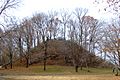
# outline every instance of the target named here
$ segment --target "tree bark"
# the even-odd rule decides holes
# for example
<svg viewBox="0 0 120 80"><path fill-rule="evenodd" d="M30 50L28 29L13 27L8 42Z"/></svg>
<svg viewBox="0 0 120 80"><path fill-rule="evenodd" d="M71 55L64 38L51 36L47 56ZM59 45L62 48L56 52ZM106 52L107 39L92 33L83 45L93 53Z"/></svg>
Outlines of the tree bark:
<svg viewBox="0 0 120 80"><path fill-rule="evenodd" d="M46 71L46 54L44 57L44 71Z"/></svg>
<svg viewBox="0 0 120 80"><path fill-rule="evenodd" d="M12 69L13 64L12 55L11 53L10 55L10 68Z"/></svg>
<svg viewBox="0 0 120 80"><path fill-rule="evenodd" d="M75 67L75 71L78 72L78 68L79 68L77 64Z"/></svg>
<svg viewBox="0 0 120 80"><path fill-rule="evenodd" d="M29 66L30 53L30 45L29 38L27 38L27 52L26 56L27 54L26 59L26 68L30 67Z"/></svg>
<svg viewBox="0 0 120 80"><path fill-rule="evenodd" d="M21 38L20 36L19 40L19 44L20 56L20 63L22 63L22 56L23 50Z"/></svg>
<svg viewBox="0 0 120 80"><path fill-rule="evenodd" d="M46 67L47 57L47 48L48 44L47 46L48 36L46 41L45 42L45 37L43 35L43 41L45 50L44 57L44 71L46 71Z"/></svg>
<svg viewBox="0 0 120 80"><path fill-rule="evenodd" d="M29 66L29 58L26 58L26 68L30 67Z"/></svg>
<svg viewBox="0 0 120 80"><path fill-rule="evenodd" d="M119 68L120 66L120 53L119 51L118 56L119 62L118 60L119 64Z"/></svg>

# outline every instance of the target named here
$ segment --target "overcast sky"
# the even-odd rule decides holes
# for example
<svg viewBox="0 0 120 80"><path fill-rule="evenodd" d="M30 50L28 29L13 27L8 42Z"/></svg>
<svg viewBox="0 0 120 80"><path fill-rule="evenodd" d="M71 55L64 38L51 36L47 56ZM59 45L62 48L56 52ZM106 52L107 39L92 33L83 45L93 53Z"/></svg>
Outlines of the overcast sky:
<svg viewBox="0 0 120 80"><path fill-rule="evenodd" d="M24 17L28 17L32 16L35 12L49 12L47 11L52 9L55 10L59 10L63 8L72 10L76 8L77 7L87 8L89 11L89 13L88 14L98 19L104 18L102 19L107 19L113 16L111 14L104 11L104 7L106 6L105 4L101 4L97 5L93 4L93 1L95 0L23 0L22 4L15 12L15 16L22 18Z"/></svg>

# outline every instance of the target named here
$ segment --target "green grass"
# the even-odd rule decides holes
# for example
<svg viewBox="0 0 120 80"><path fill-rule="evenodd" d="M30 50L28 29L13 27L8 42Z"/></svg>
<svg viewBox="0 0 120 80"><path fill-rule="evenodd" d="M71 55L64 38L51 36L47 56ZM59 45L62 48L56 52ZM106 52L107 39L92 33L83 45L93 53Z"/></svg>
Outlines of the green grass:
<svg viewBox="0 0 120 80"><path fill-rule="evenodd" d="M41 66L30 66L29 68L21 67L13 67L13 69L0 70L0 74L9 75L16 75L14 74L18 75L16 74L20 75L18 74L23 75L36 74L40 74L45 75L43 74L47 75L45 74L50 74L65 75L95 75L108 74L112 74L112 69L108 68L89 68L90 72L89 71L88 73L86 68L83 68L83 70L78 69L80 70L77 72L75 72L75 68L71 66L63 66L51 65L47 65L46 71L43 70L43 66L39 65Z"/></svg>
<svg viewBox="0 0 120 80"><path fill-rule="evenodd" d="M77 75L75 74L88 75L92 75L96 74L94 75L99 74L97 75L102 74L112 74L112 69L106 68L89 68L90 72L89 71L88 73L86 68L83 68L83 70L78 69L80 70L77 72L75 72L75 68L70 66L69 67L67 66L47 66L47 67L46 71L43 70L43 66L34 66L32 67L32 71L33 73L46 74L73 74Z"/></svg>
<svg viewBox="0 0 120 80"><path fill-rule="evenodd" d="M75 72L75 71L74 67L70 66L63 66L51 65L47 65L47 67L46 71L43 70L43 66L30 66L29 68L21 67L15 67L12 69L4 70L0 70L0 74L2 73L6 73L2 76L9 75L8 76L8 77L6 76L5 79L6 80L25 80L25 77L29 76L28 77L26 80L28 79L29 80L58 80L56 79L61 80L67 80L65 79L70 80L120 80L119 76L117 77L112 74L112 69L108 68L89 68L90 72L89 71L88 73L86 68L82 68L84 69L82 70L79 69L79 72ZM43 75L45 76L42 76Z"/></svg>

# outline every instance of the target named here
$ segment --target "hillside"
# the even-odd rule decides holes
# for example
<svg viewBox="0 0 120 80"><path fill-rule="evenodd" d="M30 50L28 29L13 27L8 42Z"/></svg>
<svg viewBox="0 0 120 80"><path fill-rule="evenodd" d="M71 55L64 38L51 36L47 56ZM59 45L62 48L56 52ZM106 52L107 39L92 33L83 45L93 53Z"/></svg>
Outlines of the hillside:
<svg viewBox="0 0 120 80"><path fill-rule="evenodd" d="M100 58L96 56L92 53L88 53L90 52L86 50L81 47L75 43L71 43L70 41L60 40L49 40L47 43L47 64L50 65L67 65L65 66L70 65L70 66L74 65L74 62L72 61L77 60L75 61L79 62L79 66L82 62L82 66L86 66L86 61L87 63L90 67L97 67L108 66L109 64L105 62L105 61ZM40 45L32 49L31 50L30 65L31 65L35 64L33 65L41 64L41 65L43 64L44 54L44 45L42 42ZM73 49L74 47L74 51Z"/></svg>

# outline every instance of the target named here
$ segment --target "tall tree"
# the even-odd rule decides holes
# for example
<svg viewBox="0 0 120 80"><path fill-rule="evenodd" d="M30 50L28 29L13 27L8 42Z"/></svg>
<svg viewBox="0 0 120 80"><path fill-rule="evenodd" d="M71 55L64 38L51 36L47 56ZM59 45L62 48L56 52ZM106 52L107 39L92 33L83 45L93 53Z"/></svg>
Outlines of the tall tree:
<svg viewBox="0 0 120 80"><path fill-rule="evenodd" d="M48 19L48 18L46 14L44 13L38 13L40 14L35 14L32 18L32 22L34 23L32 23L35 29L37 37L37 45L39 45L42 40L42 37L45 36L45 30L46 32L48 25L47 27Z"/></svg>
<svg viewBox="0 0 120 80"><path fill-rule="evenodd" d="M87 9L80 8L76 8L74 12L74 14L76 18L77 28L79 28L75 31L79 33L77 34L78 36L77 41L78 39L78 44L83 47L83 32L84 34L83 30L84 24L84 19L88 11ZM85 51L82 50L78 53L83 53ZM81 64L81 70L82 68L82 62Z"/></svg>
<svg viewBox="0 0 120 80"><path fill-rule="evenodd" d="M22 24L22 29L24 34L24 38L23 39L25 43L25 45L27 49L25 56L26 62L26 68L30 67L29 66L31 54L30 55L30 50L32 46L32 25L30 20L29 19L25 19Z"/></svg>
<svg viewBox="0 0 120 80"><path fill-rule="evenodd" d="M63 10L59 12L61 12L61 19L62 17L61 21L63 25L63 36L65 41L66 39L66 35L67 29L66 31L67 27L67 23L68 23L71 16L71 14L69 14L69 11Z"/></svg>
<svg viewBox="0 0 120 80"><path fill-rule="evenodd" d="M109 25L105 30L104 28L104 32L106 35L105 34L106 38L104 39L108 40L104 43L104 49L103 47L104 53L105 51L107 56L110 60L110 61L114 63L115 67L114 70L115 68L117 72L116 75L118 75L118 71L120 66L120 39L119 41L120 37L120 31L119 24L116 23L116 24Z"/></svg>

